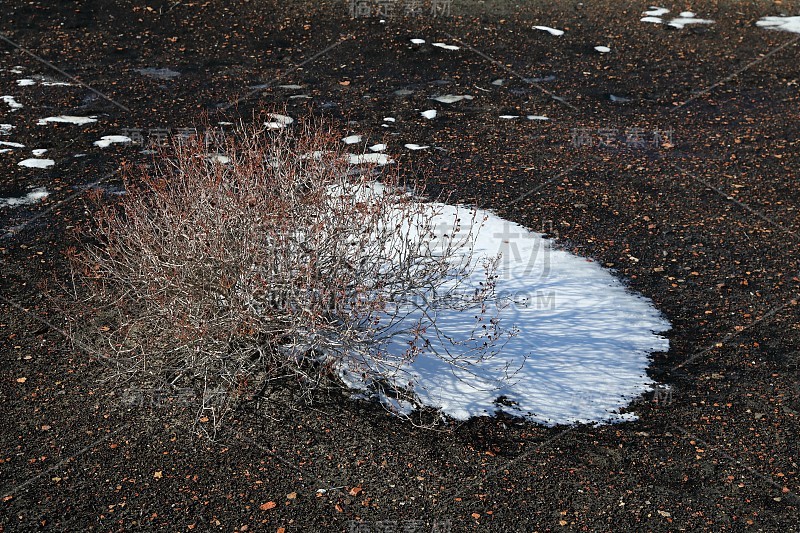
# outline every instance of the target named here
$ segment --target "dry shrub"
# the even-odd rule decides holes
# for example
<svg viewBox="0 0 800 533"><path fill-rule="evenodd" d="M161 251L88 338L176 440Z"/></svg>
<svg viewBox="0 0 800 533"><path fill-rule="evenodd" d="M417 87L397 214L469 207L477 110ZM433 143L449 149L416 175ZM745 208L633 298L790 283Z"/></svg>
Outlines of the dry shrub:
<svg viewBox="0 0 800 533"><path fill-rule="evenodd" d="M338 380L344 367L374 391L413 401L413 392L396 385L395 374L428 347L431 335L438 335L431 309L480 307L492 292L492 264L488 266L483 290L464 289L457 282L471 273L473 259L468 247L473 237L474 211L463 229L457 220L443 232L433 224L437 211L419 200L420 189L401 182L396 171L383 171L380 185L366 172L358 172L340 148L339 138L319 125L299 125L293 130L261 130L242 126L210 151L224 153L230 161L208 156L209 147L200 136L175 145L155 159L155 165L128 172L125 194L113 202L96 197L93 222L83 235L89 243L72 257L80 303L102 319L80 327L83 342L94 346L115 363L115 375L142 389L166 386L195 391L191 420L209 421L205 427L217 428L233 406L257 397L286 378L310 392L323 378ZM483 357L479 350L455 349L436 354L464 367ZM494 320L483 320L478 333L490 344L501 336ZM401 354L386 347L400 335L405 347Z"/></svg>

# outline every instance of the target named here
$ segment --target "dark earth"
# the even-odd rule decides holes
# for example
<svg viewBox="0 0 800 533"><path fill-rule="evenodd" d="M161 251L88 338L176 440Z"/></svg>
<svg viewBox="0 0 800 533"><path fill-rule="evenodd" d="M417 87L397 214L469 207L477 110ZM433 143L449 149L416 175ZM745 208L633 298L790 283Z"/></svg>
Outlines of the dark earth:
<svg viewBox="0 0 800 533"><path fill-rule="evenodd" d="M800 15L797 1L665 3L673 16L687 8L716 23L679 29L639 21L649 2L453 2L449 16L407 16L350 18L345 1L7 1L0 3L0 92L25 105L16 112L0 101L0 122L17 125L7 139L28 147L0 155L0 197L21 196L30 186L47 187L53 194L38 204L0 210L0 333L2 429L0 436L0 531L689 531L798 531L800 413L798 292L800 129L800 35L755 27L763 15ZM137 146L94 147L92 141L133 128L171 131L271 110L328 117L343 135L357 133L388 143L402 171L426 176L430 192L492 208L500 215L555 237L560 245L612 269L635 291L651 299L671 322L669 353L654 353L650 376L670 387L630 405L639 420L613 425L544 427L515 420L482 418L422 430L390 416L379 406L354 401L335 389L320 394L309 407L279 390L259 406L244 406L212 442L172 418L165 401L126 402L125 385L112 380L105 362L70 342L56 303L69 279L64 250L76 242L71 230L88 219L83 193L89 186L120 186L120 169L147 158ZM61 114L99 117L93 125L36 125L37 119ZM34 148L44 148L57 165L45 170L16 166ZM67 73L115 102L84 87L16 86L21 77L71 82ZM426 98L445 93L475 95L475 100L443 105ZM180 76L154 78L138 70L169 68ZM537 24L566 30L561 38L531 28ZM419 110L440 109L437 120L421 120ZM461 46L456 52L429 46L436 40ZM403 142L433 146L417 153L402 148ZM646 133L644 143L627 142L638 129ZM380 126L386 115L399 118L389 129ZM549 116L551 121L527 121L527 114ZM595 52L596 44L612 47L608 55ZM280 84L300 84L303 90L279 89ZM409 38L426 38L427 45L413 46ZM669 132L655 143L653 131Z"/></svg>

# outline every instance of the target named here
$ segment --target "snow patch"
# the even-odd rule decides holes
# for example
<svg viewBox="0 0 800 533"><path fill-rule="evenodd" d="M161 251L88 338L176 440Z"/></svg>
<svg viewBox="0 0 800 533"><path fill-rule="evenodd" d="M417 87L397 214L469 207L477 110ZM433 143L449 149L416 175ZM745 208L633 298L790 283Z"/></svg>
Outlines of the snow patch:
<svg viewBox="0 0 800 533"><path fill-rule="evenodd" d="M409 385L421 405L442 410L444 414L460 420L506 412L541 424L612 423L635 420L636 414L619 412L655 385L647 375L651 352L669 350L669 341L660 334L671 326L647 299L631 293L617 278L594 262L553 247L550 240L519 225L503 219L489 211L474 210L474 242L459 249L455 264L465 260L477 266L483 258L499 257L493 298L486 304L490 317L497 317L501 328L514 330L485 360L471 360L469 366L456 368L446 360L448 352L456 358L473 349L481 349L483 339L474 337L482 311L480 306L455 309L447 307L436 309L436 333L427 335L430 344L412 362L393 369L392 384ZM433 216L431 227L437 232L431 251L435 253L443 243L466 236L473 209L437 203L425 204ZM454 278L451 283L455 294L470 294L485 282L484 272L479 267L459 285ZM390 356L399 359L408 347L412 334L393 337L379 348ZM345 362L339 369L340 376L353 388L367 390L356 366ZM408 309L392 309L388 312L409 313L396 330L410 329L423 317L411 302ZM395 405L387 395L378 395L389 407L408 414L410 406L406 403ZM452 232L454 221L461 220L462 229ZM444 360L432 354L445 354ZM414 231L408 238L418 239Z"/></svg>
<svg viewBox="0 0 800 533"><path fill-rule="evenodd" d="M696 14L690 11L682 11L679 15L668 22L667 25L676 28L681 29L690 24L713 24L714 20L700 19L696 18ZM665 22L662 16L671 11L667 8L651 6L649 11L643 12L644 17L640 19L643 22L662 24Z"/></svg>
<svg viewBox="0 0 800 533"><path fill-rule="evenodd" d="M180 72L174 71L168 68L157 68L147 67L149 68L137 69L135 70L142 75L153 78L158 79L165 80L169 80L181 76Z"/></svg>
<svg viewBox="0 0 800 533"><path fill-rule="evenodd" d="M792 32L796 33L800 33L800 16L785 17L775 16L766 16L756 22L757 26L765 28Z"/></svg>
<svg viewBox="0 0 800 533"><path fill-rule="evenodd" d="M645 11L643 14L647 16L656 17L660 17L660 16L670 12L670 9L662 7L650 6L649 11Z"/></svg>
<svg viewBox="0 0 800 533"><path fill-rule="evenodd" d="M207 157L208 160L215 163L226 164L230 163L231 159L229 157L222 154L209 154Z"/></svg>
<svg viewBox="0 0 800 533"><path fill-rule="evenodd" d="M431 99L443 103L450 104L458 102L462 100L472 100L474 97L470 95L456 95L448 94L446 95L433 97L429 99Z"/></svg>
<svg viewBox="0 0 800 533"><path fill-rule="evenodd" d="M101 148L105 148L115 143L131 143L132 139L129 137L121 135L108 135L103 137L99 140L94 142L94 146L95 145Z"/></svg>
<svg viewBox="0 0 800 533"><path fill-rule="evenodd" d="M272 120L263 124L269 129L281 129L286 127L294 122L294 119L288 116L274 113L269 113L268 116Z"/></svg>
<svg viewBox="0 0 800 533"><path fill-rule="evenodd" d="M437 115L437 111L432 109L433 110L428 110L421 112L421 115L425 118L430 120L434 119Z"/></svg>
<svg viewBox="0 0 800 533"><path fill-rule="evenodd" d="M14 97L9 95L4 96L0 97L11 109L13 112L23 107L23 105L17 102Z"/></svg>
<svg viewBox="0 0 800 533"><path fill-rule="evenodd" d="M460 48L459 46L447 44L439 42L435 42L437 43L432 43L432 47L433 46L448 50L459 50Z"/></svg>
<svg viewBox="0 0 800 533"><path fill-rule="evenodd" d="M673 27L680 29L684 28L686 25L695 24L712 24L715 22L713 20L693 18L695 14L691 13L691 17L685 17L682 12L679 17L671 20L667 25ZM691 12L683 12L685 13L689 13Z"/></svg>
<svg viewBox="0 0 800 533"><path fill-rule="evenodd" d="M406 148L414 151L419 150L423 150L429 148L429 146L427 145L420 145L412 143L407 143L409 144L404 144L404 148L405 146Z"/></svg>
<svg viewBox="0 0 800 533"><path fill-rule="evenodd" d="M351 135L343 138L342 137L342 141L346 144L354 144L358 143L362 141L362 136L360 135Z"/></svg>
<svg viewBox="0 0 800 533"><path fill-rule="evenodd" d="M50 159L30 158L19 162L18 166L33 168L39 168L43 169L51 167L55 164L54 160Z"/></svg>
<svg viewBox="0 0 800 533"><path fill-rule="evenodd" d="M0 141L0 146L8 146L14 148L24 148L25 146L24 144L13 142L4 141Z"/></svg>
<svg viewBox="0 0 800 533"><path fill-rule="evenodd" d="M47 149L36 149L32 150L32 152L33 155L38 157L42 155L48 151Z"/></svg>
<svg viewBox="0 0 800 533"><path fill-rule="evenodd" d="M600 53L608 53L612 50L609 47L605 46L596 46L595 45L594 50Z"/></svg>
<svg viewBox="0 0 800 533"><path fill-rule="evenodd" d="M560 36L566 33L562 30L553 28L546 26L533 26L533 29L535 29L548 32L552 35L556 36Z"/></svg>
<svg viewBox="0 0 800 533"><path fill-rule="evenodd" d="M23 205L27 205L36 203L49 196L49 192L44 188L36 188L24 196L15 198L0 198L0 207L17 207Z"/></svg>
<svg viewBox="0 0 800 533"><path fill-rule="evenodd" d="M372 164L376 164L382 166L395 162L385 154L379 153L372 153L370 154L348 154L348 160L351 165Z"/></svg>
<svg viewBox="0 0 800 533"><path fill-rule="evenodd" d="M410 38L411 43L416 45L425 44L426 41L423 39L416 38L412 38L411 40Z"/></svg>
<svg viewBox="0 0 800 533"><path fill-rule="evenodd" d="M97 118L93 116L87 117L64 115L49 117L41 119L37 122L37 125L45 125L48 123L69 123L71 124L82 125L90 123L97 122Z"/></svg>

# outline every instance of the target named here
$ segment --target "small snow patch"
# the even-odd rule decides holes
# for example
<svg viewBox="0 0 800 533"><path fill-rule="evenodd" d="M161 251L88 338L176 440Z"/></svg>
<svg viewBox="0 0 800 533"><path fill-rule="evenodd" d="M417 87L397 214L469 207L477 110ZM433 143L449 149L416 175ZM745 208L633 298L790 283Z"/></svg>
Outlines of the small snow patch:
<svg viewBox="0 0 800 533"><path fill-rule="evenodd" d="M363 136L359 135L352 135L350 136L345 137L341 140L346 144L355 144L361 142Z"/></svg>
<svg viewBox="0 0 800 533"><path fill-rule="evenodd" d="M684 17L682 13L681 16L670 21L667 26L669 26L681 29L690 24L712 24L715 22L713 20L703 19L694 18L694 14L690 17Z"/></svg>
<svg viewBox="0 0 800 533"><path fill-rule="evenodd" d="M18 79L17 81L17 85L20 86L29 86L34 85L36 84L35 80L31 79Z"/></svg>
<svg viewBox="0 0 800 533"><path fill-rule="evenodd" d="M410 42L416 45L424 44L426 41L423 39L415 38L410 39Z"/></svg>
<svg viewBox="0 0 800 533"><path fill-rule="evenodd" d="M506 120L516 119L520 117L517 115L500 115L499 118Z"/></svg>
<svg viewBox="0 0 800 533"><path fill-rule="evenodd" d="M460 48L459 46L446 44L444 43L438 42L436 43L432 43L432 47L433 46L441 48L448 50L459 50Z"/></svg>
<svg viewBox="0 0 800 533"><path fill-rule="evenodd" d="M0 198L0 207L17 207L17 206L33 204L49 196L49 192L44 188L37 188L28 193L24 196L15 198Z"/></svg>
<svg viewBox="0 0 800 533"><path fill-rule="evenodd" d="M38 157L42 155L48 151L47 149L36 149L32 150L32 152L33 155Z"/></svg>
<svg viewBox="0 0 800 533"><path fill-rule="evenodd" d="M10 135L11 133L11 129L15 128L16 127L10 124L0 124L0 135Z"/></svg>
<svg viewBox="0 0 800 533"><path fill-rule="evenodd" d="M101 148L105 148L115 143L129 143L133 141L130 137L119 135L108 135L103 137L99 140L94 142L94 146L95 145Z"/></svg>
<svg viewBox="0 0 800 533"><path fill-rule="evenodd" d="M437 115L437 111L432 109L433 110L428 110L421 112L421 114L424 118L429 119L434 119Z"/></svg>
<svg viewBox="0 0 800 533"><path fill-rule="evenodd" d="M41 168L43 169L51 167L55 164L54 160L48 159L30 158L19 162L18 165L20 166L32 168Z"/></svg>
<svg viewBox="0 0 800 533"><path fill-rule="evenodd" d="M538 30L545 31L555 36L560 36L566 33L562 30L549 27L545 26L533 26L533 28Z"/></svg>
<svg viewBox="0 0 800 533"><path fill-rule="evenodd" d="M393 123L397 121L396 120L394 117L384 117L383 120L385 122L389 122Z"/></svg>
<svg viewBox="0 0 800 533"><path fill-rule="evenodd" d="M369 147L370 150L374 152L379 152L383 151L387 149L387 145L382 143L380 144L376 144L372 146Z"/></svg>
<svg viewBox="0 0 800 533"><path fill-rule="evenodd" d="M0 146L8 146L14 148L24 148L25 146L24 144L13 142L4 141L0 141Z"/></svg>
<svg viewBox="0 0 800 533"><path fill-rule="evenodd" d="M462 100L472 100L474 97L470 95L456 95L448 94L446 95L433 97L429 99L431 99L443 103L450 104L458 102Z"/></svg>
<svg viewBox="0 0 800 533"><path fill-rule="evenodd" d="M14 97L9 95L5 95L5 96L0 97L12 110L17 110L23 107L23 105L17 102Z"/></svg>
<svg viewBox="0 0 800 533"><path fill-rule="evenodd" d="M611 94L609 94L609 98L612 102L619 103L626 103L631 101L631 99L626 97L618 96Z"/></svg>
<svg viewBox="0 0 800 533"><path fill-rule="evenodd" d="M550 118L546 116L534 115L528 115L525 117L529 120L547 121L551 119Z"/></svg>
<svg viewBox="0 0 800 533"><path fill-rule="evenodd" d="M97 122L97 119L94 117L86 117L63 115L58 116L50 117L40 119L37 123L37 125L45 125L48 123L67 123L79 125L82 125L90 123Z"/></svg>
<svg viewBox="0 0 800 533"><path fill-rule="evenodd" d="M382 166L395 162L385 154L379 153L373 153L371 154L348 154L349 163L352 165L371 164L376 164Z"/></svg>
<svg viewBox="0 0 800 533"><path fill-rule="evenodd" d="M667 23L669 26L681 29L690 24L712 24L714 20L700 19L696 18L695 13L688 11L680 12L678 16ZM668 8L651 6L649 11L643 12L644 17L640 19L643 22L659 24L663 24L665 20L661 17L670 11Z"/></svg>
<svg viewBox="0 0 800 533"><path fill-rule="evenodd" d="M608 53L612 50L608 47L604 46L596 46L595 45L594 50L600 53Z"/></svg>
<svg viewBox="0 0 800 533"><path fill-rule="evenodd" d="M412 143L409 143L404 145L407 149L414 150L414 151L419 150L423 150L429 148L429 146L425 145L420 145Z"/></svg>
<svg viewBox="0 0 800 533"><path fill-rule="evenodd" d="M172 70L168 68L151 68L136 69L137 72L145 76L165 80L169 80L180 76L180 73Z"/></svg>
<svg viewBox="0 0 800 533"><path fill-rule="evenodd" d="M800 33L800 16L785 17L773 16L767 16L756 22L756 25L763 28Z"/></svg>
<svg viewBox="0 0 800 533"><path fill-rule="evenodd" d="M641 18L641 22L645 22L652 23L661 24L665 21L660 17L648 16Z"/></svg>
<svg viewBox="0 0 800 533"><path fill-rule="evenodd" d="M294 122L294 119L288 116L274 113L269 113L268 115L272 120L268 122L265 122L265 126L270 129L281 129L286 127Z"/></svg>
<svg viewBox="0 0 800 533"><path fill-rule="evenodd" d="M231 161L229 157L221 154L209 154L207 157L208 160L215 163L226 164L230 162Z"/></svg>
<svg viewBox="0 0 800 533"><path fill-rule="evenodd" d="M304 88L300 85L294 84L287 84L285 85L279 85L278 87L282 89L289 90L298 90Z"/></svg>
<svg viewBox="0 0 800 533"><path fill-rule="evenodd" d="M645 11L643 14L647 16L658 17L667 13L671 10L663 7L650 6L650 11Z"/></svg>

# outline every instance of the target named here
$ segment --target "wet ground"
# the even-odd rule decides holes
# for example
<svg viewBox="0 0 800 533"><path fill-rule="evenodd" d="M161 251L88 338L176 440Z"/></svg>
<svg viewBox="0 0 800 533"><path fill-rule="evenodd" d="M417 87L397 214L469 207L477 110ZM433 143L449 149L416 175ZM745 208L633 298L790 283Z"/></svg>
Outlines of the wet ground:
<svg viewBox="0 0 800 533"><path fill-rule="evenodd" d="M1 6L0 92L23 107L0 101L1 141L25 144L0 154L0 198L17 198L47 190L24 205L0 205L0 308L0 391L4 422L0 443L0 520L3 530L450 531L796 530L800 488L798 476L798 362L798 152L800 35L755 26L763 16L800 14L793 2L710 2L673 6L662 24L639 21L650 4L589 2L453 3L449 14L381 17L350 17L347 2L238 2L69 2L11 2ZM613 269L636 291L651 299L672 323L669 353L654 355L650 376L668 386L630 406L640 420L624 424L546 428L513 420L479 419L430 431L399 423L378 407L353 402L334 390L310 406L296 407L288 393L272 396L265 414L242 411L215 442L194 438L164 414L163 399L145 395L134 402L119 387L103 381L107 367L66 340L53 301L69 278L63 254L72 228L86 219L82 191L91 186L118 187L120 169L147 158L140 150L202 122L230 121L276 107L293 116L325 115L346 135L359 134L370 144L383 142L404 171L428 175L429 191L494 209L499 215L554 236L562 246ZM713 23L671 27L667 23L686 8ZM36 122L59 115L97 117L86 125ZM128 135L142 144L93 145L106 135ZM20 160L52 158L50 168L21 167ZM448 105L429 98L445 94L474 96ZM564 30L558 37L535 25ZM432 121L419 113L437 109Z"/></svg>

